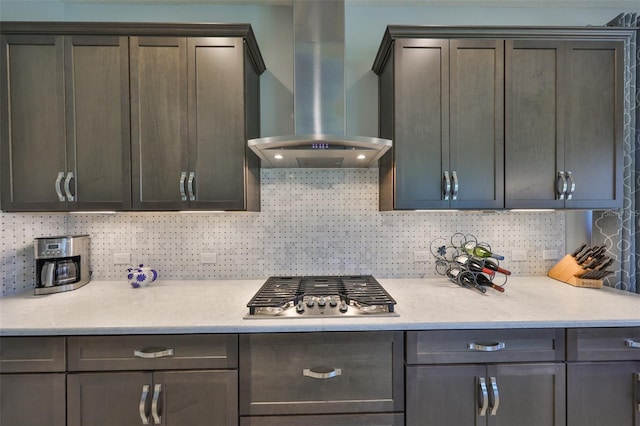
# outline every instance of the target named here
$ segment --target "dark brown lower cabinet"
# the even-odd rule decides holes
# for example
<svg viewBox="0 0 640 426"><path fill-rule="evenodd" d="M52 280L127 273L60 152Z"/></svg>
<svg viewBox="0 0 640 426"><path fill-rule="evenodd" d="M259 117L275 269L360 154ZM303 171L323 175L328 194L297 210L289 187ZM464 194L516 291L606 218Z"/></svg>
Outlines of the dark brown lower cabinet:
<svg viewBox="0 0 640 426"><path fill-rule="evenodd" d="M403 425L402 414L404 410L404 384L403 363L404 345L403 332L372 332L267 333L240 335L240 413L242 426L255 425Z"/></svg>
<svg viewBox="0 0 640 426"><path fill-rule="evenodd" d="M585 362L583 363L570 363L567 367L568 380L567 384L569 397L567 402L568 426L598 426L605 425L628 426L640 426L640 362L607 362L593 363Z"/></svg>
<svg viewBox="0 0 640 426"><path fill-rule="evenodd" d="M56 374L0 374L0 426L65 426L65 373Z"/></svg>
<svg viewBox="0 0 640 426"><path fill-rule="evenodd" d="M166 371L150 373L144 372L84 373L68 375L68 426L90 425L95 426L117 425L122 426L148 424L172 426L170 425L215 425L226 426L237 425L237 371Z"/></svg>
<svg viewBox="0 0 640 426"><path fill-rule="evenodd" d="M567 412L568 426L594 426L598 425L633 426L640 426L640 327L622 327L618 328L587 328L567 330Z"/></svg>
<svg viewBox="0 0 640 426"><path fill-rule="evenodd" d="M482 425L555 426L565 424L565 371L563 363L533 363L525 364L408 366L406 375L407 385L407 400L406 415L407 425L434 426Z"/></svg>

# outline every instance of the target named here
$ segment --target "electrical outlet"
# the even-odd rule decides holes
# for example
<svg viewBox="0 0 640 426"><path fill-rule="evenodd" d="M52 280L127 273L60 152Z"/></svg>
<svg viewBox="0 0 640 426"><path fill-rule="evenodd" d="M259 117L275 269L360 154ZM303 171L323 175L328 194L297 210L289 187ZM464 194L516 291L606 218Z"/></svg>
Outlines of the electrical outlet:
<svg viewBox="0 0 640 426"><path fill-rule="evenodd" d="M523 250L519 249L521 250L512 250L511 256L510 260L515 261L526 261L527 259L527 250Z"/></svg>
<svg viewBox="0 0 640 426"><path fill-rule="evenodd" d="M114 253L113 256L113 263L116 264L125 264L129 265L131 262L131 258L130 253Z"/></svg>
<svg viewBox="0 0 640 426"><path fill-rule="evenodd" d="M543 260L557 260L558 258L558 250L543 250Z"/></svg>
<svg viewBox="0 0 640 426"><path fill-rule="evenodd" d="M430 253L427 251L414 251L413 254L413 262L415 263L422 262L426 262L428 261L430 257Z"/></svg>
<svg viewBox="0 0 640 426"><path fill-rule="evenodd" d="M202 265L203 264L213 264L217 263L217 253L201 253L200 257Z"/></svg>

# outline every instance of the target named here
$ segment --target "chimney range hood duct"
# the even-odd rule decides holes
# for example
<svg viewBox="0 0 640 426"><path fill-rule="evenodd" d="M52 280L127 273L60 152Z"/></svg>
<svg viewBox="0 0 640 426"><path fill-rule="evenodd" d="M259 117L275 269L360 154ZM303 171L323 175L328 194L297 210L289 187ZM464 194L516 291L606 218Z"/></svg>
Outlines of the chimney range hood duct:
<svg viewBox="0 0 640 426"><path fill-rule="evenodd" d="M370 137L346 136L344 39L345 35L344 0L293 0L294 29L294 99L295 135L265 137L248 140L248 146L262 159L262 167L297 168L351 168L376 167L378 159L393 145L391 140Z"/></svg>

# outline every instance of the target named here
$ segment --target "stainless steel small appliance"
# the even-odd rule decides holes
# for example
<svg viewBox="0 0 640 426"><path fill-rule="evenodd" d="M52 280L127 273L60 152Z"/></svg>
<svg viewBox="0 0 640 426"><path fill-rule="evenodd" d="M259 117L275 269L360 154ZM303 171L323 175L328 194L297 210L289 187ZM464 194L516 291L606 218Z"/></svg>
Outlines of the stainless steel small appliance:
<svg viewBox="0 0 640 426"><path fill-rule="evenodd" d="M39 295L74 290L90 282L91 275L90 264L90 237L86 235L78 235L76 236L60 236L36 238L34 242L34 246L36 265L36 287L33 294Z"/></svg>
<svg viewBox="0 0 640 426"><path fill-rule="evenodd" d="M266 281L247 305L249 312L244 319L261 318L304 318L337 317L390 316L398 316L395 312L395 301L372 275L359 275L357 276L333 276L271 277Z"/></svg>

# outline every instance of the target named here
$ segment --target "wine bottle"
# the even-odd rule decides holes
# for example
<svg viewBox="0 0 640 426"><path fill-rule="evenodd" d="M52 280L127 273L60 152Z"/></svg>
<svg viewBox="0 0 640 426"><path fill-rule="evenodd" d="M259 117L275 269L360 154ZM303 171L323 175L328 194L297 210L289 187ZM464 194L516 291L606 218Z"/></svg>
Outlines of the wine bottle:
<svg viewBox="0 0 640 426"><path fill-rule="evenodd" d="M464 270L460 268L453 267L447 270L447 275L450 280L464 287L470 287L474 288L482 293L486 293L486 288L478 284L475 280L472 273L469 271Z"/></svg>
<svg viewBox="0 0 640 426"><path fill-rule="evenodd" d="M498 265L497 262L487 258L482 261L482 265L485 266L483 267L492 271L498 272L505 275L511 275L510 271L503 268Z"/></svg>
<svg viewBox="0 0 640 426"><path fill-rule="evenodd" d="M504 256L494 253L487 249L479 245L472 244L467 244L464 248L465 252L466 252L470 255L482 258L490 258L488 257L494 258L498 260L504 260Z"/></svg>
<svg viewBox="0 0 640 426"><path fill-rule="evenodd" d="M500 292L504 292L505 291L503 287L495 284L488 278L485 275L481 274L477 274L476 278L476 282L481 285L490 287Z"/></svg>
<svg viewBox="0 0 640 426"><path fill-rule="evenodd" d="M463 266L473 272L483 272L491 276L492 276L496 273L490 268L485 268L482 261L465 254L462 254L455 257L455 262Z"/></svg>

